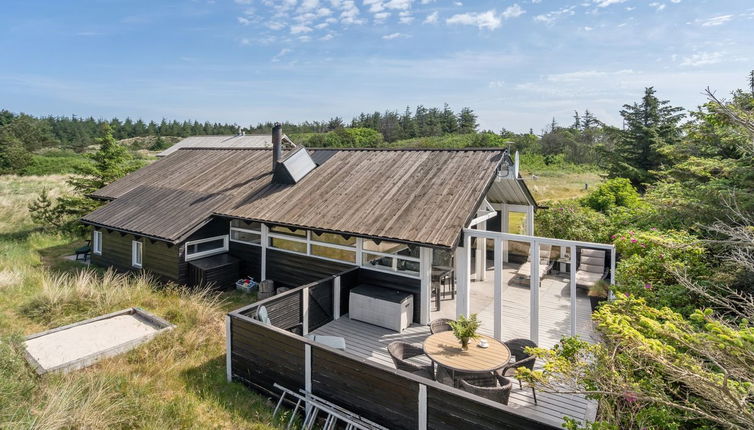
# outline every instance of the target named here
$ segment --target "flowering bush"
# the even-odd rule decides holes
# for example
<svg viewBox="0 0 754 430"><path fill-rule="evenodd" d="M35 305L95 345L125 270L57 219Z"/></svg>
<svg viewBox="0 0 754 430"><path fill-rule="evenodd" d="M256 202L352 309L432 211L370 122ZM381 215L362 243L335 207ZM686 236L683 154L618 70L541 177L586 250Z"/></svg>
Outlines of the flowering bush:
<svg viewBox="0 0 754 430"><path fill-rule="evenodd" d="M641 231L628 230L611 237L621 258L617 267L617 283L622 291L646 298L654 306L669 306L685 315L689 314L699 304L696 297L688 292L684 287L678 284L675 273L684 273L698 280L704 279L711 272L704 260L705 250L694 237L685 232L650 229Z"/></svg>

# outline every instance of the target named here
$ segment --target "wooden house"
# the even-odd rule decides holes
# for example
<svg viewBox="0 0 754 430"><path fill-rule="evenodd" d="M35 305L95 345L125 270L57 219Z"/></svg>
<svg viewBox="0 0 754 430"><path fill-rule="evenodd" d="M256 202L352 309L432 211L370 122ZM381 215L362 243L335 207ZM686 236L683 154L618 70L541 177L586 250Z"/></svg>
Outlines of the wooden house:
<svg viewBox="0 0 754 430"><path fill-rule="evenodd" d="M589 313L583 305L584 295L576 290L576 267L582 249L604 250L605 276L614 276L615 255L612 246L534 237L535 202L518 170L518 160L503 149L311 149L299 147L283 152L280 126L272 130L273 148L183 148L93 193L108 203L81 219L93 227L93 263L125 270L147 270L164 279L190 285L211 282L226 288L242 275L273 282L291 290L228 314L228 377L272 395L274 382L317 394L393 428L456 428L473 422L481 429L509 421L509 428L556 427L565 414L583 420L590 418L590 403L584 399L554 397L537 406L524 394L510 406L497 405L435 382L424 381L391 367L385 342L398 339L416 340L428 336L427 325L434 318L480 313L484 330L496 339L524 336L548 347L563 334L590 334ZM411 327L397 334L347 318L352 290L364 285L399 292L412 298ZM543 246L554 248L552 258L564 270L558 279L541 270L539 255ZM316 334L345 337L345 352L317 343L302 335ZM521 287L513 286L516 268L529 260L531 268ZM269 314L269 324L261 323L256 315L262 305ZM480 417L469 422L459 408L464 408Z"/></svg>

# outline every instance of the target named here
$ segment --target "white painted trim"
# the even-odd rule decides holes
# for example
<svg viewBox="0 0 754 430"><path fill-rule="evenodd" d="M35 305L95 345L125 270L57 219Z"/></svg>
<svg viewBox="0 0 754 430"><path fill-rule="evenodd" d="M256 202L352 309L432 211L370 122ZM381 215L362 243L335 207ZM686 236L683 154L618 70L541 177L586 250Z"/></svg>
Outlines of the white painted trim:
<svg viewBox="0 0 754 430"><path fill-rule="evenodd" d="M93 254L98 255L102 255L102 236L103 238L102 232L97 230L93 230L92 249Z"/></svg>
<svg viewBox="0 0 754 430"><path fill-rule="evenodd" d="M131 263L132 267L139 269L143 268L143 243L139 240L132 240L132 259ZM137 260L137 255L138 257L138 263Z"/></svg>
<svg viewBox="0 0 754 430"><path fill-rule="evenodd" d="M503 241L499 237L494 240L494 295L493 303L494 327L494 337L499 340L502 340L503 319L502 318L503 296L503 276L502 247Z"/></svg>
<svg viewBox="0 0 754 430"><path fill-rule="evenodd" d="M526 231L527 235L533 236L534 234L534 208L533 206L529 206L527 207L526 218Z"/></svg>
<svg viewBox="0 0 754 430"><path fill-rule="evenodd" d="M261 230L257 230L241 228L232 226L232 221L229 221L229 241L232 242L239 243L256 246L261 246L262 238L262 234ZM249 242L241 240L233 239L233 232L235 231L246 233L250 233L255 234L260 236L260 243Z"/></svg>
<svg viewBox="0 0 754 430"><path fill-rule="evenodd" d="M514 179L518 179L519 175L519 171L520 161L519 153L517 150L514 155Z"/></svg>
<svg viewBox="0 0 754 430"><path fill-rule="evenodd" d="M342 277L338 276L333 279L333 319L337 321L340 317L341 309L340 310L341 300L341 278Z"/></svg>
<svg viewBox="0 0 754 430"><path fill-rule="evenodd" d="M498 210L502 210L503 206L507 206L509 212L520 212L524 213L532 206L528 205L521 205L502 203L491 203L492 207Z"/></svg>
<svg viewBox="0 0 754 430"><path fill-rule="evenodd" d="M530 334L529 338L534 342L538 344L539 342L539 294L540 278L539 274L540 252L539 242L536 241L531 244L530 249L531 274L530 279Z"/></svg>
<svg viewBox="0 0 754 430"><path fill-rule="evenodd" d="M576 336L577 314L577 300L576 271L576 246L572 245L570 248L570 288L570 316L571 336ZM561 247L561 251L566 248Z"/></svg>
<svg viewBox="0 0 754 430"><path fill-rule="evenodd" d="M487 242L487 238L478 238L477 241L477 254L479 261L477 264L477 268L479 269L477 279L481 281L486 281L486 272ZM487 223L488 222L484 221L476 227L480 230L486 230Z"/></svg>
<svg viewBox="0 0 754 430"><path fill-rule="evenodd" d="M485 237L489 239L500 238L504 240L519 241L531 243L535 241L541 244L548 244L558 246L562 245L567 246L575 245L579 247L593 248L597 249L614 250L615 246L611 244L596 243L549 238L536 236L524 235L509 233L503 233L483 230L465 229L464 228L463 233L476 237Z"/></svg>
<svg viewBox="0 0 754 430"><path fill-rule="evenodd" d="M260 277L261 280L266 280L266 257L268 245L268 240L269 228L266 224L262 223L261 228L261 232L262 236L261 241L261 248Z"/></svg>
<svg viewBox="0 0 754 430"><path fill-rule="evenodd" d="M232 382L232 360L231 337L231 317L228 315L225 316L226 334L226 378L227 382Z"/></svg>
<svg viewBox="0 0 754 430"><path fill-rule="evenodd" d="M309 287L307 287L302 290L302 335L305 336L309 333L309 325L308 321L309 313Z"/></svg>
<svg viewBox="0 0 754 430"><path fill-rule="evenodd" d="M185 242L184 247L184 251L185 261L189 261L201 258L208 256L215 255L223 253L228 252L229 248L229 235L221 235L217 236ZM207 251L200 252L189 255L188 251L188 247L197 244L218 240L223 239L223 247Z"/></svg>
<svg viewBox="0 0 754 430"><path fill-rule="evenodd" d="M312 393L312 382L311 378L312 372L312 362L311 345L305 343L305 389L306 393Z"/></svg>
<svg viewBox="0 0 754 430"><path fill-rule="evenodd" d="M427 430L427 387L423 384L419 384L418 401L418 430Z"/></svg>
<svg viewBox="0 0 754 430"><path fill-rule="evenodd" d="M468 316L470 311L470 292L471 250L471 236L464 233L462 245L456 248L455 262L456 284L457 288L456 301L456 317L463 315Z"/></svg>
<svg viewBox="0 0 754 430"><path fill-rule="evenodd" d="M509 206L505 202L501 206L501 233L508 234L509 228L509 213L510 215ZM509 262L508 249L508 241L504 239L503 244L503 258L502 262L506 263Z"/></svg>
<svg viewBox="0 0 754 430"><path fill-rule="evenodd" d="M428 324L430 317L430 309L432 285L432 259L433 249L426 247L421 247L420 250L420 304L420 324Z"/></svg>

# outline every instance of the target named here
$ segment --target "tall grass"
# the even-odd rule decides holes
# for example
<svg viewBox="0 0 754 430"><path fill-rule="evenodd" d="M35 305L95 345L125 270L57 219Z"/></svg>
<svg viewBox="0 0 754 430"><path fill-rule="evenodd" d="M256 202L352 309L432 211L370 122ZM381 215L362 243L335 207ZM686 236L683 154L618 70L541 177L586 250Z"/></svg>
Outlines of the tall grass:
<svg viewBox="0 0 754 430"><path fill-rule="evenodd" d="M0 428L59 429L86 428L234 428L273 429L269 401L238 384L228 384L225 380L225 343L224 316L227 311L243 303L229 303L226 298L237 300L236 296L205 290L191 290L175 285L161 283L146 275L123 274L84 266L61 259L80 243L74 238L41 230L29 217L27 206L44 187L53 194L65 192L64 176L25 177L0 176L0 322ZM128 307L141 307L175 324L176 328L125 354L104 360L91 367L64 375L50 374L39 378L23 359L23 336L122 309Z"/></svg>

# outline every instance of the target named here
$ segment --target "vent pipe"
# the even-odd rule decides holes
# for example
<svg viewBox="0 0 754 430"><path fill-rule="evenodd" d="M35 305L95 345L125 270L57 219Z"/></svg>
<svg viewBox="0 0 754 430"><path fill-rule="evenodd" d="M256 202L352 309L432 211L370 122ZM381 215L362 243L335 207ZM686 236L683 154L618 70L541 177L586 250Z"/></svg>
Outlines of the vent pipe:
<svg viewBox="0 0 754 430"><path fill-rule="evenodd" d="M282 157L282 127L280 123L275 123L272 129L272 135L273 157L273 172L276 167L278 162Z"/></svg>

